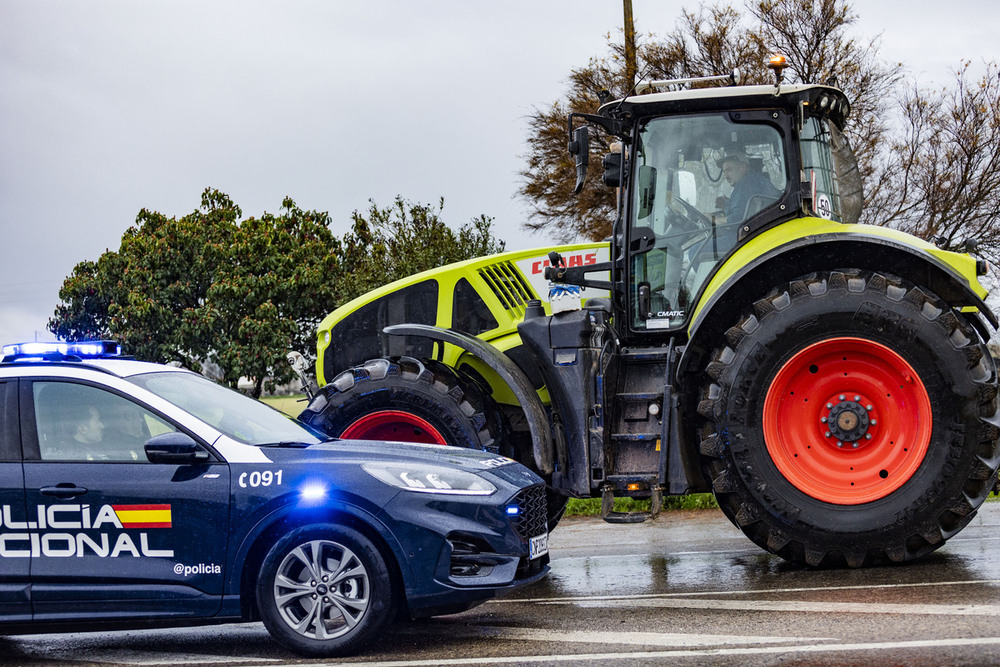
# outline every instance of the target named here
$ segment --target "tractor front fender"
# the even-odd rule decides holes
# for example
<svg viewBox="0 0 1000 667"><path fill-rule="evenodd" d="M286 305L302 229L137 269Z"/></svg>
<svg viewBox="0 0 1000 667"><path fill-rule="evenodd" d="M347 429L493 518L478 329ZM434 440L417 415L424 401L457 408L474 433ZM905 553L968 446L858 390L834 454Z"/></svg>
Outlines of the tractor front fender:
<svg viewBox="0 0 1000 667"><path fill-rule="evenodd" d="M524 412L530 431L535 468L541 474L548 475L554 471L554 448L550 426L546 411L531 382L522 370L508 357L492 346L475 337L455 331L427 325L413 324L399 324L383 328L384 334L396 336L420 336L454 345L475 356L492 369L510 388Z"/></svg>
<svg viewBox="0 0 1000 667"><path fill-rule="evenodd" d="M995 330L999 326L997 318L984 301L987 292L977 280L977 261L969 255L945 251L905 233L881 227L827 223L831 226L793 237L763 234L741 248L716 272L700 300L688 329L689 346L679 364L679 373L698 372L696 352L701 348L713 349L722 340L721 336L747 306L763 296L771 289L805 274L822 271L859 269L892 274L929 289L953 307L970 312L973 324L988 339L987 327L973 314L978 311Z"/></svg>

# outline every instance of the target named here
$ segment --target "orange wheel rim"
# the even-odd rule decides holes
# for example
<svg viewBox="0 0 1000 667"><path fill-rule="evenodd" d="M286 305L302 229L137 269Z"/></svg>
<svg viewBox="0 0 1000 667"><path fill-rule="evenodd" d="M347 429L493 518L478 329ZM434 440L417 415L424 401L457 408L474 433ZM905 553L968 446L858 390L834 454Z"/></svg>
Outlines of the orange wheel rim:
<svg viewBox="0 0 1000 667"><path fill-rule="evenodd" d="M447 445L446 441L439 431L428 422L420 417L411 413L401 411L385 410L365 415L350 424L339 437L346 439L382 440Z"/></svg>
<svg viewBox="0 0 1000 667"><path fill-rule="evenodd" d="M820 501L853 506L883 498L903 486L919 468L929 448L932 424L930 400L922 381L907 361L886 346L864 339L843 337L823 341L804 348L782 366L766 393L763 415L764 436L768 454L785 479L802 492Z"/></svg>

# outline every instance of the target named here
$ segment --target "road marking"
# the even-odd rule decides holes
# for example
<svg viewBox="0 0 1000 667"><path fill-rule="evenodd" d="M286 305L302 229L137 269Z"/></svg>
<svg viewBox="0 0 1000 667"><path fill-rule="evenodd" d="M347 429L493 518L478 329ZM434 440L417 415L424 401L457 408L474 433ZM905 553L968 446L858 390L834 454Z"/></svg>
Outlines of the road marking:
<svg viewBox="0 0 1000 667"><path fill-rule="evenodd" d="M440 659L349 663L353 667L425 667L459 665L530 664L535 663L549 664L563 662L575 663L600 661L653 660L661 661L668 658L687 658L733 656L767 655L813 653L862 652L893 650L902 650L1000 646L1000 637L987 637L886 642L806 645L657 651L624 653L618 652L601 653L500 656L460 659ZM331 663L312 663L311 667L317 667Z"/></svg>
<svg viewBox="0 0 1000 667"><path fill-rule="evenodd" d="M506 640L647 646L688 647L704 647L734 645L770 644L796 642L820 642L835 641L835 638L766 636L741 636L737 635L637 632L558 631L543 629L485 626L449 626L441 625L434 628L450 638L477 639L499 639ZM425 626L409 628L400 627L400 634L427 635L429 628Z"/></svg>
<svg viewBox="0 0 1000 667"><path fill-rule="evenodd" d="M1000 605L985 605L967 604L963 605L871 603L792 601L782 600L713 600L672 598L674 599L645 600L640 604L644 610L650 607L714 611L721 610L731 611L813 613L832 614L845 613L967 616L1000 616ZM635 605L635 601L621 600L547 603L552 604L574 604L581 607L626 607Z"/></svg>
<svg viewBox="0 0 1000 667"><path fill-rule="evenodd" d="M987 579L985 580L973 580L930 582L918 582L891 584L828 586L740 590L687 591L672 593L632 595L610 595L538 598L503 598L490 601L490 604L519 603L566 603L609 600L651 600L682 597L687 598L711 595L755 595L785 593L819 592L823 591L878 590L945 586L990 585L1000 584L1000 579Z"/></svg>

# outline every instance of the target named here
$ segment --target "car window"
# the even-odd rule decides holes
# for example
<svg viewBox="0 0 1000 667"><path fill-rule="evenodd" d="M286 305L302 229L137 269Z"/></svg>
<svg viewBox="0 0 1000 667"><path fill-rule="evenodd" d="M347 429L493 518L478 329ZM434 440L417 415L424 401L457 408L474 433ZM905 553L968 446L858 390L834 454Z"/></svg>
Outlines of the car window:
<svg viewBox="0 0 1000 667"><path fill-rule="evenodd" d="M302 423L264 404L193 373L168 371L142 374L126 378L131 382L161 397L239 442L255 445L266 445L287 442L314 444L321 442L323 438L310 430Z"/></svg>
<svg viewBox="0 0 1000 667"><path fill-rule="evenodd" d="M21 457L20 440L17 427L18 427L16 395L16 381L6 381L0 380L0 461L19 461Z"/></svg>
<svg viewBox="0 0 1000 667"><path fill-rule="evenodd" d="M176 430L169 424L148 410L118 395L92 386L68 382L34 381L33 386L34 408L41 460L61 461L148 462L143 446L151 437Z"/></svg>

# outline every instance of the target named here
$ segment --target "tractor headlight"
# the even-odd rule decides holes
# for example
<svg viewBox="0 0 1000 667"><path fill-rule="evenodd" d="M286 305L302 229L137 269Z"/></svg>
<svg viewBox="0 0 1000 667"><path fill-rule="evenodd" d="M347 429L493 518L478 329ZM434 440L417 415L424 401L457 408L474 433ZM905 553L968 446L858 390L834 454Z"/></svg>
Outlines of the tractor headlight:
<svg viewBox="0 0 1000 667"><path fill-rule="evenodd" d="M488 481L472 473L444 467L414 463L368 463L361 466L366 472L382 482L403 490L424 493L459 495L487 496L496 492L496 487Z"/></svg>

